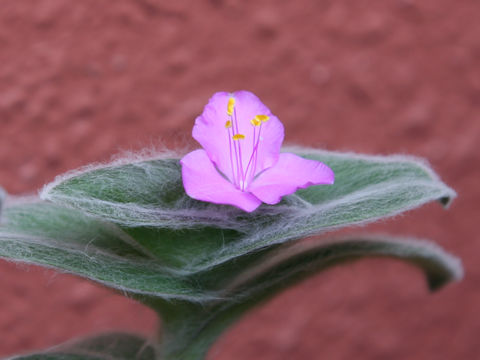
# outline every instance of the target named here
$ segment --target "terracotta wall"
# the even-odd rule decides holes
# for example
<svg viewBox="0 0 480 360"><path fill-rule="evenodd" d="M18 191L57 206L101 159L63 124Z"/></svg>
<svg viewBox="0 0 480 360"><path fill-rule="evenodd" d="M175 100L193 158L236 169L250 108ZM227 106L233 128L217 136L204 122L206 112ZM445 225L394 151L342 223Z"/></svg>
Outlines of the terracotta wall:
<svg viewBox="0 0 480 360"><path fill-rule="evenodd" d="M474 359L480 352L479 292L478 288L480 243L473 225L478 224L480 143L480 3L475 0L344 0L252 1L230 0L166 1L144 0L2 0L0 6L0 184L13 194L35 191L59 173L95 161L102 161L122 150L137 150L145 146L184 146L189 143L192 122L212 93L221 90L249 89L257 94L285 123L287 142L330 149L372 153L408 153L426 157L447 182L458 191L459 197L447 212L435 204L361 231L378 230L430 238L464 259L466 279L431 296L427 291L420 273L401 263L384 260L363 261L322 274L281 295L247 317L218 343L211 353L210 359ZM42 269L0 261L0 356L52 345L76 336L114 328L151 333L156 323L151 311L86 281Z"/></svg>

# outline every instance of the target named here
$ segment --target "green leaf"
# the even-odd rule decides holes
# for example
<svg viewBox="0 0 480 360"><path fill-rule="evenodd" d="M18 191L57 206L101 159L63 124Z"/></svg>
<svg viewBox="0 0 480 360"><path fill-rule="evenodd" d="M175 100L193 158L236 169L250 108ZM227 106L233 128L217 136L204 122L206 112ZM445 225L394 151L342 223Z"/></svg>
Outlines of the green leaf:
<svg viewBox="0 0 480 360"><path fill-rule="evenodd" d="M222 296L223 289L239 272L265 257L283 243L309 235L398 213L431 200L453 197L454 192L441 182L429 168L418 160L400 157L378 157L303 150L302 156L320 160L332 167L336 174L336 183L332 186L315 186L299 191L276 206L265 206L250 215L232 207L203 203L186 197L182 186L178 161L165 159L139 161L132 163L120 163L73 173L58 179L43 190L43 197L55 202L16 202L6 207L0 233L0 257L53 267L94 280L120 291L168 299L180 299L203 303Z"/></svg>
<svg viewBox="0 0 480 360"><path fill-rule="evenodd" d="M398 199L392 196L389 201L395 200L391 207L384 210L383 216L391 215L390 211L403 211L420 205L427 201L438 200L447 203L455 196L455 192L440 181L438 177L422 159L402 156L370 156L322 151L312 149L296 148L291 150L304 157L324 162L334 170L336 177L334 186L312 186L299 192L289 200L274 206L264 205L254 213L248 214L232 206L216 205L194 200L186 195L182 185L180 164L178 159L164 158L129 161L121 160L110 164L84 168L58 177L53 183L46 185L41 194L41 198L70 205L106 219L128 227L147 226L165 228L182 228L208 224L230 229L245 230L261 215L269 215L275 217L279 214L289 215L300 213L305 207L311 210L310 205L324 204L318 209L330 211L331 203L345 198L360 201L359 197L372 195L376 198L382 198L384 187L400 187L404 192L415 191L406 200ZM369 215L352 219L355 220L369 218ZM414 191L416 186L420 186L423 191L419 190Z"/></svg>
<svg viewBox="0 0 480 360"><path fill-rule="evenodd" d="M25 203L6 208L4 216L5 223L0 228L0 257L55 268L94 280L119 291L150 295L155 297L185 299L192 301L204 301L212 296L186 278L183 274L165 265L115 225L83 214L77 210L43 202Z"/></svg>
<svg viewBox="0 0 480 360"><path fill-rule="evenodd" d="M154 304L165 320L168 341L163 345L168 359L189 360L202 359L215 339L247 311L263 301L272 297L284 289L318 272L326 270L336 265L367 257L391 257L408 262L423 270L431 290L436 290L450 281L460 280L463 273L460 261L437 246L429 242L403 238L390 238L382 236L359 236L332 240L317 239L281 247L274 255L260 261L254 266L242 272L225 288L223 300L214 302L207 306L202 306L191 304L168 303Z"/></svg>
<svg viewBox="0 0 480 360"><path fill-rule="evenodd" d="M0 229L0 257L52 267L91 279L139 300L155 309L162 316L165 326L163 354L168 359L200 359L217 336L251 307L311 274L339 263L367 256L388 256L407 260L422 268L427 275L432 289L461 276L461 268L457 260L437 248L407 241L357 238L333 241L317 241L306 247L304 243L296 244L293 240L347 226L362 224L398 214L437 199L445 205L456 195L426 164L417 159L395 156L385 157L353 155L302 149L295 149L301 156L319 160L330 166L337 176L334 186L315 186L301 190L274 206L264 205L250 215L232 207L205 203L191 199L184 193L178 159L140 159L130 162L123 160L109 165L83 169L59 178L43 190L40 201L16 199L4 206Z"/></svg>
<svg viewBox="0 0 480 360"><path fill-rule="evenodd" d="M158 359L158 352L154 345L148 340L136 335L121 333L111 333L64 344L42 352L25 355L12 358L11 360L133 360L154 360Z"/></svg>
<svg viewBox="0 0 480 360"><path fill-rule="evenodd" d="M425 272L431 289L435 290L449 281L460 279L462 272L459 261L432 244L408 239L388 239L384 237L358 237L333 240L320 239L297 243L290 243L266 249L197 273L186 272L182 273L175 268L165 266L161 257L153 256L113 224L83 214L77 210L43 202L18 204L7 208L5 212L5 223L0 229L0 256L20 261L54 267L86 277L128 294L155 309L161 316L165 325L165 332L162 352L166 359L201 359L215 339L234 322L255 305L312 274L338 264L368 256L387 256L405 260L419 267ZM58 359L59 353L42 355L39 359ZM76 351L64 359L83 358Z"/></svg>
<svg viewBox="0 0 480 360"><path fill-rule="evenodd" d="M318 238L286 245L264 259L260 259L259 263L244 273L229 285L238 294L253 292L252 288L257 287L260 292L270 289L278 284L280 288L288 286L288 281L296 282L303 277L313 272L320 271L335 265L365 257L387 257L399 259L411 263L424 272L429 286L432 291L437 290L449 282L461 279L463 275L461 261L430 241L408 238L379 235L352 235L342 238L324 239Z"/></svg>
<svg viewBox="0 0 480 360"><path fill-rule="evenodd" d="M131 162L121 161L109 165L83 169L58 178L44 188L41 198L72 207L117 224L158 258L167 253L175 253L175 258L164 259L168 264L193 273L211 268L269 247L295 239L347 226L362 224L398 214L438 199L446 206L456 193L443 183L424 161L415 158L399 156L363 156L298 148L293 150L302 156L324 162L334 170L336 178L333 186L313 186L286 197L278 206L263 205L250 215L230 206L217 205L193 200L185 194L182 184L179 161L175 159L150 159Z"/></svg>

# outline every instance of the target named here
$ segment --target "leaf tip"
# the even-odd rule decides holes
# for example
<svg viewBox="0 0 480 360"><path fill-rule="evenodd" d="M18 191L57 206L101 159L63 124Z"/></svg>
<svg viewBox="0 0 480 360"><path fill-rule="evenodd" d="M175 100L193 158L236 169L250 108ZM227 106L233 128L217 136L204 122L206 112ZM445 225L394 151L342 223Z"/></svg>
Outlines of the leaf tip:
<svg viewBox="0 0 480 360"><path fill-rule="evenodd" d="M451 188L447 189L449 190L447 194L446 195L439 198L438 200L442 206L446 209L448 209L450 206L452 202L457 196L456 192L452 189Z"/></svg>
<svg viewBox="0 0 480 360"><path fill-rule="evenodd" d="M446 285L452 282L458 282L462 280L464 276L464 270L462 265L462 261L458 258L452 255L448 254L444 254L444 272L434 273L431 272L427 274L427 281L429 289L432 292L438 291Z"/></svg>

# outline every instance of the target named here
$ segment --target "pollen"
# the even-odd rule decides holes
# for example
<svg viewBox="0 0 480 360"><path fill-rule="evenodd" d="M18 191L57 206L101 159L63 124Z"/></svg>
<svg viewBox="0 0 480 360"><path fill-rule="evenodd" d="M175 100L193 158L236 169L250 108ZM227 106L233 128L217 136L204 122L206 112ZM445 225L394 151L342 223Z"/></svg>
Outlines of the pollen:
<svg viewBox="0 0 480 360"><path fill-rule="evenodd" d="M255 118L258 122L267 122L270 118L269 116L265 115L256 115Z"/></svg>
<svg viewBox="0 0 480 360"><path fill-rule="evenodd" d="M232 116L234 109L235 103L235 99L232 97L230 97L228 101L227 108L227 115Z"/></svg>
<svg viewBox="0 0 480 360"><path fill-rule="evenodd" d="M227 122L226 120L225 127L227 129L232 127L232 123L229 119Z"/></svg>
<svg viewBox="0 0 480 360"><path fill-rule="evenodd" d="M250 121L253 126L260 126L261 124L261 120L257 119L257 117L256 117Z"/></svg>
<svg viewBox="0 0 480 360"><path fill-rule="evenodd" d="M233 140L241 140L245 139L245 135L241 134L236 134L232 136Z"/></svg>

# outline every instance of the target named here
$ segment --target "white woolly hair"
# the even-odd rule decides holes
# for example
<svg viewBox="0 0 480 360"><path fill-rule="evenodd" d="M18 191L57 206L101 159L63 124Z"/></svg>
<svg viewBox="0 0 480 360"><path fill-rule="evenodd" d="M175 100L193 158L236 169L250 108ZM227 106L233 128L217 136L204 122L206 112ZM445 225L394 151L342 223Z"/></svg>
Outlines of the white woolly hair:
<svg viewBox="0 0 480 360"><path fill-rule="evenodd" d="M143 227L154 229L199 230L206 226L220 230L211 235L221 237L230 229L239 233L236 239L208 252L189 249L193 253L177 255L181 266L176 268L157 263L158 273L175 277L187 276L196 272L205 271L250 253L256 252L276 244L352 225L362 225L379 219L396 215L433 200L443 199L445 205L455 196L455 192L443 183L424 160L408 156L371 156L330 152L291 146L283 150L323 161L335 170L337 178L337 186L308 189L285 197L280 204L274 206L262 205L255 213L248 214L232 206L210 204L190 199L183 190L178 159L185 153L162 150L145 150L139 153L124 153L109 162L89 165L57 177L40 191L40 198L15 198L7 202L6 208L29 202L52 203L76 210L96 220L95 226L112 235L144 255L138 266L154 266L144 260L154 257L128 234L129 229ZM64 248L71 252L72 261L79 261L77 255L91 262L95 268L101 267L106 257L121 263L116 253L108 254L88 243L76 243L75 234L60 234L59 236L70 236L72 241L63 244ZM39 236L30 233L21 236L26 243L39 243L53 249L61 244L54 238L48 239L48 233ZM215 298L216 294L204 293L197 297L187 291L183 293L154 293L164 298L180 298L196 301ZM88 177L88 190L69 185L70 179ZM125 202L116 200L111 189L124 193L130 200ZM125 291L130 289L122 285L105 281L106 285ZM86 230L88 239L96 239L94 225ZM161 196L171 193L179 195L172 201ZM26 261L33 257L25 251L19 255ZM0 231L0 240L15 236ZM63 228L68 229L68 223L62 225L60 218L55 220ZM91 189L100 190L101 195L90 193ZM123 279L120 266L116 278ZM141 291L137 289L137 293L149 294L148 290ZM18 254L19 250L12 249L12 254ZM51 264L54 260L48 259L47 264ZM452 261L450 267L457 269Z"/></svg>
<svg viewBox="0 0 480 360"><path fill-rule="evenodd" d="M152 162L148 160L179 159L184 153L165 150L145 150L139 153L126 153L110 162L89 165L59 176L51 183L46 185L40 193L40 198L78 209L128 228L143 227L181 229L212 226L224 229L233 229L245 234L233 245L235 252L229 246L226 253L210 254L215 261L208 261L208 267L224 262L232 257L234 253L240 255L248 251L254 251L275 243L281 243L287 239L298 238L351 225L362 225L386 217L390 217L419 206L429 201L443 199L446 205L455 196L455 192L440 181L438 177L425 160L414 157L401 155L387 156L375 156L330 152L299 147L290 147L283 150L325 161L329 166L351 162L348 167L343 166L337 179L353 189L345 192L340 186L324 190L338 195L328 197L324 200L311 202L296 194L286 196L280 204L273 206L264 205L250 215L232 206L210 204L194 200L185 195L180 197L172 204L164 203L162 199L151 200L155 193L167 193L177 190L181 183L178 161L166 162ZM57 189L69 180L89 173L89 180L104 188L124 183L123 190L135 195L135 201L122 203L96 197L84 191L74 191L67 194ZM377 168L369 168L364 164L377 164ZM400 206L392 204L402 198ZM379 171L383 177L378 177Z"/></svg>

